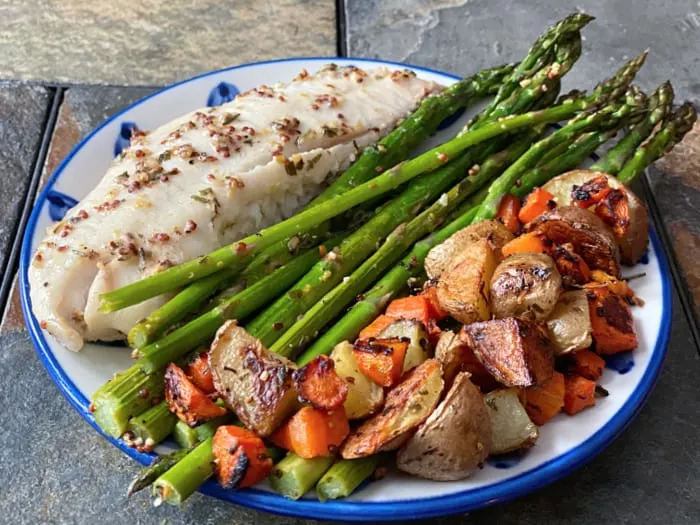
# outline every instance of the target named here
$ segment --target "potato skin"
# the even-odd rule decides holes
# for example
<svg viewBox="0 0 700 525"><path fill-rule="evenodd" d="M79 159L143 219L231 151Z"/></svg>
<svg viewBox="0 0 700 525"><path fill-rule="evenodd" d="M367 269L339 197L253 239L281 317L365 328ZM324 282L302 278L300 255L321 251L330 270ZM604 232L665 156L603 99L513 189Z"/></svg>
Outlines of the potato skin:
<svg viewBox="0 0 700 525"><path fill-rule="evenodd" d="M507 318L475 323L465 326L462 333L478 359L493 376L502 384L509 387L528 387L543 383L551 378L553 371L553 348L542 325L514 318Z"/></svg>
<svg viewBox="0 0 700 525"><path fill-rule="evenodd" d="M434 359L428 359L408 373L401 383L388 392L384 409L378 414L366 421L351 433L341 447L340 452L344 459L354 459L374 454L381 451L394 450L402 446L416 428L429 417L438 403L444 386L440 363Z"/></svg>
<svg viewBox="0 0 700 525"><path fill-rule="evenodd" d="M466 227L458 231L445 241L431 249L427 256L424 264L426 272L431 279L438 279L445 269L450 266L459 254L469 249L469 245L484 239L488 240L495 251L500 261L500 249L514 237L499 220L485 220Z"/></svg>
<svg viewBox="0 0 700 525"><path fill-rule="evenodd" d="M497 318L515 317L535 321L542 321L547 318L555 306L559 296L562 284L562 279L553 260L547 254L531 253L518 253L512 255L501 262L496 268L490 282L490 290L489 295L492 314Z"/></svg>
<svg viewBox="0 0 700 525"><path fill-rule="evenodd" d="M576 252L581 256L591 269L600 269L616 277L620 277L620 258L618 244L612 232L608 227L599 217L587 210L571 206L563 206L544 213L526 225L526 231L543 235L547 239L557 244L571 243L574 247Z"/></svg>
<svg viewBox="0 0 700 525"><path fill-rule="evenodd" d="M605 177L609 186L622 191L627 198L629 212L628 223L624 225L619 233L613 232L620 247L622 263L634 265L644 255L649 241L649 215L645 204L630 188L613 176L602 172L590 170L574 170L555 177L542 187L554 195L554 199L558 204L567 206L573 203L572 193L574 186L579 187L597 177Z"/></svg>
<svg viewBox="0 0 700 525"><path fill-rule="evenodd" d="M427 479L445 481L464 479L476 468L481 466L490 453L492 437L491 420L479 389L469 379L469 373L461 372L456 377L452 386L443 400L417 431L399 451L397 457L397 467L404 472Z"/></svg>
<svg viewBox="0 0 700 525"><path fill-rule="evenodd" d="M469 249L456 255L452 263L442 272L436 287L438 300L442 309L446 311L454 318L464 323L469 323L481 320L487 320L490 316L488 296L488 286L499 259L498 255L487 239L482 239L469 245Z"/></svg>
<svg viewBox="0 0 700 525"><path fill-rule="evenodd" d="M585 290L573 290L562 293L557 304L546 323L549 331L549 336L555 350L555 355L560 355L589 347L592 343L592 328L587 297Z"/></svg>
<svg viewBox="0 0 700 525"><path fill-rule="evenodd" d="M226 404L247 427L263 437L268 436L289 416L300 406L292 378L292 373L296 368L295 364L268 351L259 340L251 335L234 321L228 321L219 330L211 347L209 358L213 378L216 389L222 396Z"/></svg>

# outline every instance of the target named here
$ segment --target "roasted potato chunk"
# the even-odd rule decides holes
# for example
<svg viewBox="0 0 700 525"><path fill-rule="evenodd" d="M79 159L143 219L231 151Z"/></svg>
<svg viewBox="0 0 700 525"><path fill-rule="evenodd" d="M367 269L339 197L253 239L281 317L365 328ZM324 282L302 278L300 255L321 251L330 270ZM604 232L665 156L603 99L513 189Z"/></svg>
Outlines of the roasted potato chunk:
<svg viewBox="0 0 700 525"><path fill-rule="evenodd" d="M289 416L300 406L291 373L297 368L293 363L268 351L259 340L252 336L234 321L228 321L219 330L211 347L209 359L215 386L227 405L247 427L263 437L268 436Z"/></svg>
<svg viewBox="0 0 700 525"><path fill-rule="evenodd" d="M562 206L542 214L525 227L529 231L541 235L556 244L572 243L576 253L581 256L591 269L600 269L614 276L620 276L619 248L616 240L608 226L597 216L587 210L570 206Z"/></svg>
<svg viewBox="0 0 700 525"><path fill-rule="evenodd" d="M592 329L587 296L585 290L573 290L561 294L558 302L546 323L556 356L590 347L592 341Z"/></svg>
<svg viewBox="0 0 700 525"><path fill-rule="evenodd" d="M446 389L449 389L458 373L467 372L471 375L470 380L483 391L488 391L498 387L498 383L475 356L472 350L464 339L450 330L445 330L441 335L436 346L435 357L441 363L443 371L443 377Z"/></svg>
<svg viewBox="0 0 700 525"><path fill-rule="evenodd" d="M553 374L553 348L545 330L541 325L535 323L513 318L474 323L464 327L463 333L477 358L485 367L501 384L511 387L527 387L546 382Z"/></svg>
<svg viewBox="0 0 700 525"><path fill-rule="evenodd" d="M470 244L469 249L459 254L451 264L442 272L437 285L437 297L441 308L446 311L454 318L464 323L471 323L476 321L489 319L490 315L488 295L488 286L498 261L498 256L491 243L486 238Z"/></svg>
<svg viewBox="0 0 700 525"><path fill-rule="evenodd" d="M600 180L604 181L603 188L597 191L601 194L595 211L612 229L620 248L622 262L626 264L635 264L645 253L648 243L649 217L646 206L633 191L615 177L602 172L587 170L575 170L557 176L542 187L554 195L554 200L561 205L570 205L585 199L596 192L596 188L589 188L592 184L600 186ZM615 190L610 193L609 189Z"/></svg>
<svg viewBox="0 0 700 525"><path fill-rule="evenodd" d="M337 344L330 356L335 365L335 373L345 380L348 385L348 392L344 407L348 419L357 419L367 417L380 409L384 402L384 389L372 381L361 372L353 354L353 345L347 341Z"/></svg>
<svg viewBox="0 0 700 525"><path fill-rule="evenodd" d="M561 290L562 280L554 262L548 255L539 253L516 253L502 261L496 268L490 282L489 296L492 314L497 318L515 317L535 321L543 321L549 316L557 301Z"/></svg>
<svg viewBox="0 0 700 525"><path fill-rule="evenodd" d="M444 386L440 363L434 359L429 359L409 372L403 380L387 394L385 406L381 413L368 420L352 432L339 451L344 459L353 459L363 457L385 450L393 450L400 447L420 424L428 418L438 404Z"/></svg>
<svg viewBox="0 0 700 525"><path fill-rule="evenodd" d="M424 264L426 272L431 279L437 279L447 267L449 267L458 255L468 249L471 244L485 239L489 241L499 257L501 248L514 237L499 220L484 220L469 226L457 232L445 241L431 249Z"/></svg>
<svg viewBox="0 0 700 525"><path fill-rule="evenodd" d="M403 367L403 373L417 366L430 357L432 353L429 340L428 334L424 326L420 321L409 319L400 319L385 328L381 333L380 338L391 338L396 337L409 340L409 344L404 358Z"/></svg>
<svg viewBox="0 0 700 525"><path fill-rule="evenodd" d="M484 401L490 417L492 432L492 454L503 454L532 446L539 436L539 429L530 419L518 396L516 389L494 390L485 396Z"/></svg>
<svg viewBox="0 0 700 525"><path fill-rule="evenodd" d="M492 430L490 417L479 389L469 379L469 373L461 372L456 377L452 386L443 400L417 431L399 451L397 457L397 465L400 470L427 479L443 481L464 479L488 457L491 449L491 436Z"/></svg>

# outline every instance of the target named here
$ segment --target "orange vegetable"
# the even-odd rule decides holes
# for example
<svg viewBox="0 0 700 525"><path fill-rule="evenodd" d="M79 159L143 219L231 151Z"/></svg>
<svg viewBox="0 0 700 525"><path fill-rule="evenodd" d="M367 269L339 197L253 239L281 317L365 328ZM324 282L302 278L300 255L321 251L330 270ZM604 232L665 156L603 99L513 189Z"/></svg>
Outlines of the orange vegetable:
<svg viewBox="0 0 700 525"><path fill-rule="evenodd" d="M552 255L559 272L569 283L573 283L583 285L591 280L591 271L587 263L575 252L572 244L567 243L554 248Z"/></svg>
<svg viewBox="0 0 700 525"><path fill-rule="evenodd" d="M304 366L293 373L293 377L299 398L303 403L309 403L315 407L330 410L342 407L347 397L348 391L348 386L345 380L339 377L335 372L333 360L324 355L320 355Z"/></svg>
<svg viewBox="0 0 700 525"><path fill-rule="evenodd" d="M252 486L266 478L272 470L274 462L267 456L265 446L261 438L247 429L232 425L226 425L218 428L213 438L213 450L215 471L220 484L225 488L240 488Z"/></svg>
<svg viewBox="0 0 700 525"><path fill-rule="evenodd" d="M636 296L633 290L629 286L627 282L623 280L619 280L601 270L596 269L591 271L591 277L592 281L602 284L606 284L608 288L625 299L628 304L633 305L642 306L644 305L644 301Z"/></svg>
<svg viewBox="0 0 700 525"><path fill-rule="evenodd" d="M564 403L563 410L569 415L574 415L586 408L595 405L595 394L596 384L595 382L578 375L565 376L565 384Z"/></svg>
<svg viewBox="0 0 700 525"><path fill-rule="evenodd" d="M609 225L615 234L620 238L625 236L630 225L630 218L629 201L626 193L619 189L610 189L599 202L596 208L595 212L605 223Z"/></svg>
<svg viewBox="0 0 700 525"><path fill-rule="evenodd" d="M501 200L496 216L511 233L516 234L520 230L521 224L518 218L518 216L520 209L520 200L515 196L511 194L506 194Z"/></svg>
<svg viewBox="0 0 700 525"><path fill-rule="evenodd" d="M537 234L533 232L530 232L517 237L505 244L502 249L502 255L505 257L517 253L547 253L547 248L542 238Z"/></svg>
<svg viewBox="0 0 700 525"><path fill-rule="evenodd" d="M430 318L438 322L448 316L447 312L441 308L437 295L437 288L434 286L429 286L424 290L422 294L428 302Z"/></svg>
<svg viewBox="0 0 700 525"><path fill-rule="evenodd" d="M213 381L213 378L209 364L209 356L207 352L201 352L191 361L187 365L186 373L192 382L201 390L207 394L212 394L216 392Z"/></svg>
<svg viewBox="0 0 700 525"><path fill-rule="evenodd" d="M165 373L165 398L170 410L180 419L189 425L194 426L204 421L226 414L226 409L216 404L190 381L182 369L173 363L169 363Z"/></svg>
<svg viewBox="0 0 700 525"><path fill-rule="evenodd" d="M633 317L629 306L623 298L606 286L588 288L587 293L594 345L597 353L606 355L631 350L637 347L638 342L634 327Z"/></svg>
<svg viewBox="0 0 700 525"><path fill-rule="evenodd" d="M292 451L300 457L307 459L334 454L337 448L344 440L350 432L349 424L343 408L329 411L308 406L302 408L271 436L271 440L275 445Z"/></svg>
<svg viewBox="0 0 700 525"><path fill-rule="evenodd" d="M433 308L430 299L424 295L418 295L416 296L409 296L397 299L391 302L386 310L385 314L396 319L412 319L420 321L427 326L428 322L431 318Z"/></svg>
<svg viewBox="0 0 700 525"><path fill-rule="evenodd" d="M353 349L353 354L360 370L374 382L385 387L390 387L398 381L403 371L403 365L409 341L394 337L382 339L356 340Z"/></svg>
<svg viewBox="0 0 700 525"><path fill-rule="evenodd" d="M387 315L382 315L377 317L373 322L362 330L357 338L364 339L375 338L379 337L382 331L388 326L396 321L395 317Z"/></svg>
<svg viewBox="0 0 700 525"><path fill-rule="evenodd" d="M531 221L546 211L550 210L556 206L553 195L548 191L538 187L536 188L526 197L525 201L518 214L518 218L521 223L525 224Z"/></svg>
<svg viewBox="0 0 700 525"><path fill-rule="evenodd" d="M587 208L601 201L611 189L609 185L606 177L601 175L590 180L579 186L574 186L571 193L573 205L583 208Z"/></svg>
<svg viewBox="0 0 700 525"><path fill-rule="evenodd" d="M602 375L605 365L605 361L597 354L589 350L584 349L576 352L571 355L572 363L570 369L571 371L592 381L597 381Z"/></svg>
<svg viewBox="0 0 700 525"><path fill-rule="evenodd" d="M543 425L561 411L564 405L565 389L565 379L563 374L555 371L551 379L542 385L526 388L521 391L521 399L531 420L538 425Z"/></svg>

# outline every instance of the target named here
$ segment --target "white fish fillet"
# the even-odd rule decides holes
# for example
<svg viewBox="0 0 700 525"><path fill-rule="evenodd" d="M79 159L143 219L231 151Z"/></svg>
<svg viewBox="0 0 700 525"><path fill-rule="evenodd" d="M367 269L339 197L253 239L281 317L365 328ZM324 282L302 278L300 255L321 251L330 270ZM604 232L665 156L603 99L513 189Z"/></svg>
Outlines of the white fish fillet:
<svg viewBox="0 0 700 525"><path fill-rule="evenodd" d="M358 68L327 66L313 76L303 72L289 84L256 88L219 107L198 110L150 132L135 132L130 145L114 162L96 188L49 231L34 255L29 274L33 310L42 327L68 348L77 352L86 340L121 340L132 326L164 302L163 296L108 315L98 311L98 296L172 265L197 257L291 216L318 193L329 177L346 168L360 150L386 134L426 96L438 87L406 72L392 73L384 68L366 72Z"/></svg>

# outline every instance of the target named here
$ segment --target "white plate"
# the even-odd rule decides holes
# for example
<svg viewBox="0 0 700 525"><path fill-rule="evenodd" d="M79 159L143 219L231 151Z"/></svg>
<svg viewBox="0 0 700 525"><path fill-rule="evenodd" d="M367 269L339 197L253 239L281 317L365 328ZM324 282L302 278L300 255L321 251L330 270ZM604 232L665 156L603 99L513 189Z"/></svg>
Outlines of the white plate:
<svg viewBox="0 0 700 525"><path fill-rule="evenodd" d="M264 486L238 491L224 490L211 480L201 490L206 494L253 508L301 517L357 521L416 519L462 512L514 498L558 479L589 460L609 444L635 416L653 387L664 357L671 324L671 289L668 266L656 235L652 232L647 263L626 270L631 274L643 272L647 275L634 281L634 289L646 302L645 307L633 309L640 347L631 354L616 357L599 382L611 393L609 397L598 400L597 406L572 418L562 414L542 428L537 445L520 458L505 458L490 462L469 479L457 482L432 482L393 473L382 480L368 484L348 499L320 504L312 494L296 502L285 499ZM99 182L113 157L128 141L131 125L148 130L206 104L220 104L241 92L262 84L290 80L304 67L312 73L325 63L354 64L367 68L384 65L392 69L403 68L405 64L359 59L305 58L250 64L205 74L166 88L143 99L109 119L84 139L61 164L40 194L26 230L21 255L21 282L22 304L31 336L41 358L54 381L81 415L99 432L88 407L91 394L117 371L132 365L128 350L105 345L89 344L81 353L70 353L46 335L31 312L27 274L30 257L48 226ZM408 65L424 78L446 84L454 82L455 76ZM144 464L152 461L152 455L139 453L117 440L104 436L127 454ZM439 133L431 142L443 140L461 126L468 117L464 115L447 129Z"/></svg>

